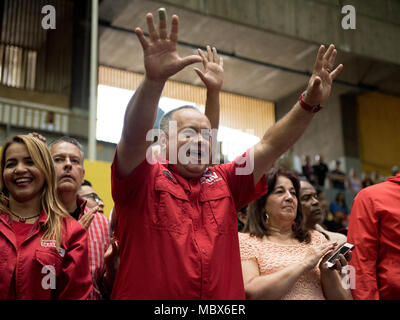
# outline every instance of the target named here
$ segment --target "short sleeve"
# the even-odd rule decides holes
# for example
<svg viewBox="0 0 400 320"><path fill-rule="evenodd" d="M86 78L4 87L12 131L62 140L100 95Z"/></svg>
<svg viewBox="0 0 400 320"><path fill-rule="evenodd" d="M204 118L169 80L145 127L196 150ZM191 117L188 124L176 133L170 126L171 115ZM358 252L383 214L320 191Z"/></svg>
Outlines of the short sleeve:
<svg viewBox="0 0 400 320"><path fill-rule="evenodd" d="M143 189L149 181L152 180L148 178L157 170L157 164L151 164L145 159L135 168L129 176L125 177L121 177L117 165L117 149L115 153L111 168L111 181L112 195L114 202L119 203L125 203L129 201L135 194L139 189Z"/></svg>
<svg viewBox="0 0 400 320"><path fill-rule="evenodd" d="M239 233L239 238L240 252L241 260L249 260L253 259L257 260L257 251L253 243L253 239L251 239L250 235L246 233Z"/></svg>
<svg viewBox="0 0 400 320"><path fill-rule="evenodd" d="M250 151L248 151L230 163L216 166L216 170L219 170L227 182L235 202L236 210L240 210L252 201L258 198L267 192L267 182L264 174L255 186L254 181L254 177L252 168L250 164L251 160L248 155Z"/></svg>

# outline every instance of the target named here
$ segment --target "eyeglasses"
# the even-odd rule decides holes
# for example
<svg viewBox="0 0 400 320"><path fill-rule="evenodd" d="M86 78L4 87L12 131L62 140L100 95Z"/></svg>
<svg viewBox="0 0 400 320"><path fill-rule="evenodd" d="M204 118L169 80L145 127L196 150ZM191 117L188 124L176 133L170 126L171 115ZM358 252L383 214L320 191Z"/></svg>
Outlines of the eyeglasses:
<svg viewBox="0 0 400 320"><path fill-rule="evenodd" d="M80 196L86 198L91 198L98 203L102 202L102 199L94 192L90 193L86 194Z"/></svg>

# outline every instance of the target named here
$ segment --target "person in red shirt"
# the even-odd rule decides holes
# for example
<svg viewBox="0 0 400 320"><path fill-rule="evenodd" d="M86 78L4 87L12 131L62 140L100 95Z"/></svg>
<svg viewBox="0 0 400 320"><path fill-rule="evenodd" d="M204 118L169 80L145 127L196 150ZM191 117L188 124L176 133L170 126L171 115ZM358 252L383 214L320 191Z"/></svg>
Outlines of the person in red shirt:
<svg viewBox="0 0 400 320"><path fill-rule="evenodd" d="M110 243L109 228L108 218L98 211L100 209L100 205L89 208L85 199L79 196L78 192L84 180L85 171L84 168L84 155L82 146L76 139L66 136L64 136L52 142L49 147L54 163L57 180L57 191L61 201L72 217L84 226L88 233L89 255L89 263L93 284L93 289L88 298L90 300L101 300L104 298L101 291L103 279L105 271L104 255Z"/></svg>
<svg viewBox="0 0 400 320"><path fill-rule="evenodd" d="M150 39L146 40L141 29L137 28L136 33L144 51L145 77L127 106L121 138L116 150L112 166L112 194L117 214L116 235L119 240L120 263L111 295L112 299L245 299L241 268L236 217L236 211L266 192L266 182L264 174L276 159L290 147L302 134L323 102L328 98L333 80L343 67L333 69L336 52L332 44L326 52L324 46L320 47L314 69L307 91L285 117L267 131L262 140L249 151L231 163L208 167L210 160L208 155L212 145L211 124L208 117L193 107L179 108L163 116L159 127L164 130L158 138L167 160L161 162L146 158L151 152L152 139L147 140L147 134L153 128L159 100L167 79L189 65L198 62L203 62L204 72L196 68L207 88L206 109L219 110L219 95L222 85L221 77L223 65L215 50L208 49L207 57L201 54L180 58L176 48L178 33L178 17L173 14L170 35L168 36L165 10L159 10L160 21L158 31L154 26L152 13L146 15ZM211 71L210 67L220 66L219 74Z"/></svg>
<svg viewBox="0 0 400 320"><path fill-rule="evenodd" d="M92 288L88 259L88 249L86 232L80 224L70 217L58 198L56 190L56 177L53 162L49 151L45 143L32 136L21 135L14 137L5 143L2 149L1 160L0 228L0 299L86 299Z"/></svg>
<svg viewBox="0 0 400 320"><path fill-rule="evenodd" d="M359 300L381 300L400 299L400 205L400 174L389 178L384 182L370 186L361 190L354 199L350 216L347 236L348 242L354 244L353 257L350 263L355 269L355 286L352 290L353 298Z"/></svg>

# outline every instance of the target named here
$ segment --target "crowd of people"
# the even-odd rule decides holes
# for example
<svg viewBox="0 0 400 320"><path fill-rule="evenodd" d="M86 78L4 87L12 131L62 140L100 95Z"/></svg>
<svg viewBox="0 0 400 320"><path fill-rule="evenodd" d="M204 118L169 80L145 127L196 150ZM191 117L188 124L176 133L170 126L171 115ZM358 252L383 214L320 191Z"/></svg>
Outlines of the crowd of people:
<svg viewBox="0 0 400 320"><path fill-rule="evenodd" d="M287 115L266 131L260 142L230 163L211 165L209 152L212 147L212 131L219 127L219 96L224 76L223 61L216 49L207 46L206 53L199 49L198 54L180 58L176 49L179 19L173 14L169 36L165 10L159 10L159 26L155 27L152 13L146 16L149 38L145 38L141 28L135 30L144 52L145 77L127 106L121 138L117 146L111 168L111 179L114 207L108 219L104 214L104 203L85 176L83 147L75 138L63 137L48 144L44 137L36 133L14 136L3 145L1 157L0 236L0 299L171 299L175 300L200 299L319 299L388 298L399 297L399 279L394 266L398 266L397 231L390 227L391 222L400 220L399 206L378 202L382 198L399 198L397 191L400 175L377 186L372 199L368 188L359 192L350 215L347 239L355 245L355 251L337 255L330 268L326 262L338 247L346 241L346 235L328 230L323 226L324 212L328 207L310 179L314 172L324 171L322 157L316 170L307 168L303 178L288 170L272 168L274 163L303 133L330 94L333 81L344 66L333 67L337 51L333 45L319 47L312 75L305 91ZM155 122L158 103L167 79L186 67L197 62L203 63L203 69L193 69L207 88L205 115L195 107L184 106L166 113L161 120L156 160L152 154L153 146L146 136ZM344 272L350 264L355 266L358 286L350 288L343 284ZM347 210L342 196L337 198L335 210ZM241 224L238 232L237 216ZM340 174L336 172L338 184Z"/></svg>
<svg viewBox="0 0 400 320"><path fill-rule="evenodd" d="M301 176L305 177L310 183L319 188L332 188L336 190L344 191L346 190L355 195L362 189L377 183L384 182L388 177L383 176L376 170L372 172L364 172L360 175L357 169L351 167L347 175L342 169L340 160L334 160L335 167L330 171L328 164L325 163L322 155L317 154L315 157L315 163L311 165L311 160L310 156L304 156L304 163L301 167L301 170L297 170L292 166L290 168ZM394 165L391 169L391 176L394 176L400 172L398 166Z"/></svg>
<svg viewBox="0 0 400 320"><path fill-rule="evenodd" d="M322 155L318 154L315 157L315 162L311 163L311 156L305 155L303 161L291 149L281 156L274 166L278 168L284 168L292 171L297 174L300 178L306 180L315 187L320 204L323 210L323 225L327 230L346 234L353 200L358 193L363 189L370 186L384 182L391 176L396 176L399 172L399 168L395 164L390 170L392 174L388 177L383 176L376 170L372 172L363 172L360 177L356 168L350 168L347 175L342 169L342 165L340 160L333 160L331 167L326 163Z"/></svg>

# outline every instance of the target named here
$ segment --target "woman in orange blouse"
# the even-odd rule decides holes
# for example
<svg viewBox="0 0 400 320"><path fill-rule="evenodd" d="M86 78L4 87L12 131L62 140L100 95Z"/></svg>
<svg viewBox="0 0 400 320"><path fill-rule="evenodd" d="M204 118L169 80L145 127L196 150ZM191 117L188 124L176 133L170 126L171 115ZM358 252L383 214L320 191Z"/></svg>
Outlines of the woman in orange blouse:
<svg viewBox="0 0 400 320"><path fill-rule="evenodd" d="M271 169L267 175L268 190L267 194L250 204L248 209L249 219L243 231L239 235L244 283L247 299L351 299L350 290L344 288L340 275L338 271L348 263L342 254L336 262L335 269L329 269L325 263L335 249L337 244L328 242L324 236L315 231L306 231L303 226L301 207L299 203L299 180L290 171Z"/></svg>

